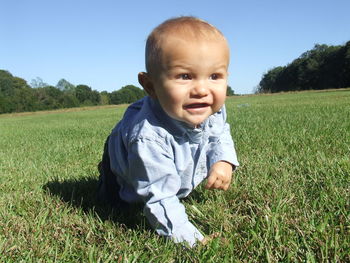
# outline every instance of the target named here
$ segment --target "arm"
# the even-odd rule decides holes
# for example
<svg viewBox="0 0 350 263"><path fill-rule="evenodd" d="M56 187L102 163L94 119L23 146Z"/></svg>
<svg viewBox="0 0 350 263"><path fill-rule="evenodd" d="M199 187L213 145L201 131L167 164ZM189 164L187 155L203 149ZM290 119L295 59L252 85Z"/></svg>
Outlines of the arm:
<svg viewBox="0 0 350 263"><path fill-rule="evenodd" d="M134 142L129 145L128 157L129 167L129 173L132 177L130 182L137 193L145 203L144 212L149 222L158 234L172 239L176 242L180 242L187 241L192 247L198 239L200 242L204 237L189 221L184 207L180 202L176 195L181 186L181 180L176 170L172 155L171 149L164 149L162 144L154 141L150 141L146 139L142 139Z"/></svg>
<svg viewBox="0 0 350 263"><path fill-rule="evenodd" d="M212 150L210 156L209 162L210 166L209 175L206 187L208 189L218 189L227 190L230 184L232 176L232 171L239 165L234 145L230 132L230 127L226 120L226 111L224 106L221 110L221 115L218 115L215 121L216 128L220 129L219 130L219 138Z"/></svg>

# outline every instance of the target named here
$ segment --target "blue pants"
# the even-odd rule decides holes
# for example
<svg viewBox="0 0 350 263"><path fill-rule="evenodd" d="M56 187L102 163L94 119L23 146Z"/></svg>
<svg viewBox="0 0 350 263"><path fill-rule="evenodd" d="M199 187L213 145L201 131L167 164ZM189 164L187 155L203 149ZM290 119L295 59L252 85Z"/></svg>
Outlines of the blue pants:
<svg viewBox="0 0 350 263"><path fill-rule="evenodd" d="M98 169L100 174L99 179L97 196L100 202L106 203L114 207L128 206L128 204L120 198L119 193L120 187L117 181L116 177L113 173L110 167L110 160L108 150L108 146L109 136L104 145L104 150L102 160L98 165Z"/></svg>

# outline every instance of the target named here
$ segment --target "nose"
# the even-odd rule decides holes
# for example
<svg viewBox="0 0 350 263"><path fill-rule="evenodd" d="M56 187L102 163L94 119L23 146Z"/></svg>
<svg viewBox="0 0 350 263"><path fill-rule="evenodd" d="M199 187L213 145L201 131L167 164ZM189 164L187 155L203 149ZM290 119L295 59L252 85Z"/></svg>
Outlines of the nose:
<svg viewBox="0 0 350 263"><path fill-rule="evenodd" d="M191 90L191 95L194 97L204 97L208 95L209 91L207 84L205 81L196 81L192 89Z"/></svg>

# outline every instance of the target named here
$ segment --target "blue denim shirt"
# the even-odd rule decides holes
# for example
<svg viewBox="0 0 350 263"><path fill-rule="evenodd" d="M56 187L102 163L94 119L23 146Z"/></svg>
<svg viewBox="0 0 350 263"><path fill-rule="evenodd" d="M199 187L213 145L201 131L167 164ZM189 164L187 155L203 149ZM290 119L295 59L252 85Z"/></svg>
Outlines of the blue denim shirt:
<svg viewBox="0 0 350 263"><path fill-rule="evenodd" d="M189 222L184 206L180 203L179 198L185 197L200 183L208 176L208 172L211 166L218 161L223 160L237 166L239 166L230 132L229 126L226 122L226 116L225 107L211 116L197 128L191 128L185 123L173 119L164 112L158 102L150 97L146 97L129 106L125 113L123 118L112 131L109 141L109 153L112 172L117 176L117 180L121 188L119 194L122 199L128 202L144 202L144 213L150 223L158 234L171 238L176 242L186 241L192 246L204 237L193 224Z"/></svg>

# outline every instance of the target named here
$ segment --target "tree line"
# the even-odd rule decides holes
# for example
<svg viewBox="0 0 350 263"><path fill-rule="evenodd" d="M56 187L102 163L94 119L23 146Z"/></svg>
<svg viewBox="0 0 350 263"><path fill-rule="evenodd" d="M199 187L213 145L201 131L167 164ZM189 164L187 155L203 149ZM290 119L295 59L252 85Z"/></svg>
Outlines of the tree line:
<svg viewBox="0 0 350 263"><path fill-rule="evenodd" d="M350 87L350 40L344 45L332 46L316 44L313 49L306 52L286 66L280 66L273 68L264 74L256 90L257 93L270 93L286 91L313 90L334 89Z"/></svg>
<svg viewBox="0 0 350 263"><path fill-rule="evenodd" d="M52 86L45 83L39 78L32 81L30 86L24 79L14 76L9 72L5 70L0 70L0 114L5 113L31 111L48 110L63 108L68 108L86 106L131 103L145 96L145 92L136 86L130 85L125 86L118 90L111 92L104 91L99 92L86 85L82 84L75 86L64 79L61 79L56 86Z"/></svg>
<svg viewBox="0 0 350 263"><path fill-rule="evenodd" d="M64 79L61 79L56 86L52 86L45 83L39 78L33 79L29 85L24 79L14 76L9 72L5 70L0 70L0 113L22 112L29 111L51 110L56 109L98 105L121 104L128 104L137 101L146 95L145 91L133 85L128 85L112 92L103 91L99 92L86 85L81 84L76 86ZM227 92L228 96L234 95L233 90L228 85Z"/></svg>

